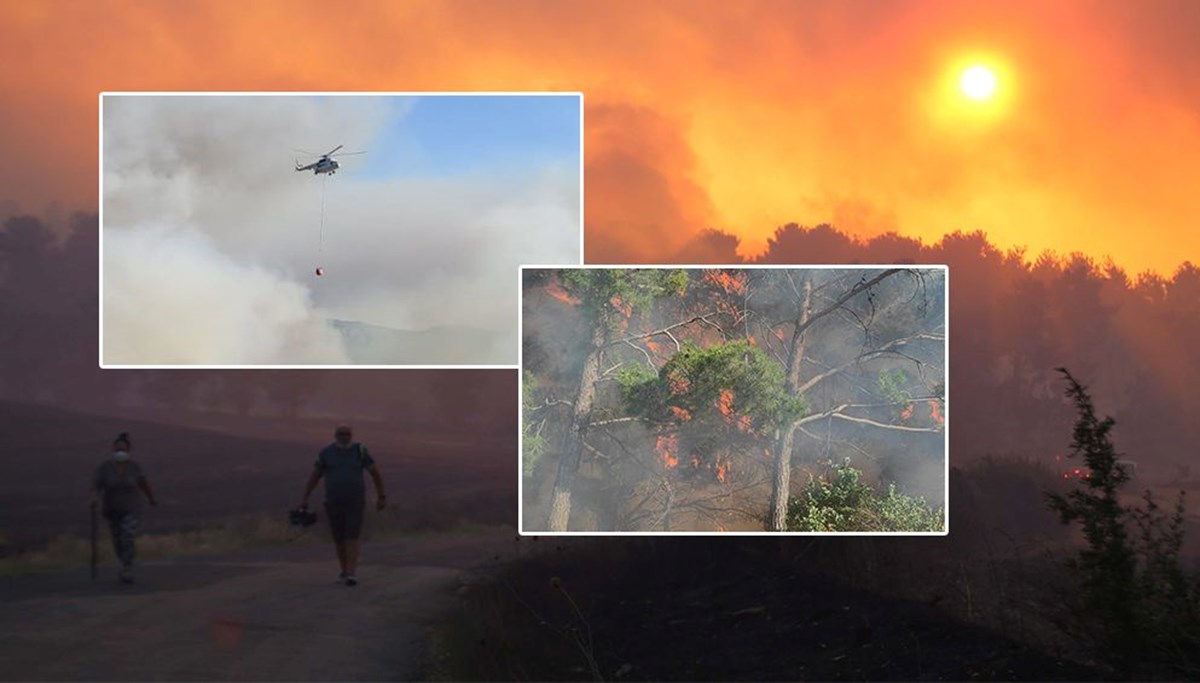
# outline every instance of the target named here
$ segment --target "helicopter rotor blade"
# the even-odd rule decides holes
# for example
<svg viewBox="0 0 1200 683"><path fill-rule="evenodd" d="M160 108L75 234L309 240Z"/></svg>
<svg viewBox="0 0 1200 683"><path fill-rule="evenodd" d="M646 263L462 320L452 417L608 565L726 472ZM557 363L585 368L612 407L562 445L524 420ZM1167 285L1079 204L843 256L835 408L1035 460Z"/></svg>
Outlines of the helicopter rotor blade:
<svg viewBox="0 0 1200 683"><path fill-rule="evenodd" d="M345 145L338 145L338 146L321 156L325 156L327 157L331 155L336 152L344 146Z"/></svg>
<svg viewBox="0 0 1200 683"><path fill-rule="evenodd" d="M353 152L345 152L339 153L335 155L331 154L330 156L344 156L362 154L366 153L366 151L357 151Z"/></svg>

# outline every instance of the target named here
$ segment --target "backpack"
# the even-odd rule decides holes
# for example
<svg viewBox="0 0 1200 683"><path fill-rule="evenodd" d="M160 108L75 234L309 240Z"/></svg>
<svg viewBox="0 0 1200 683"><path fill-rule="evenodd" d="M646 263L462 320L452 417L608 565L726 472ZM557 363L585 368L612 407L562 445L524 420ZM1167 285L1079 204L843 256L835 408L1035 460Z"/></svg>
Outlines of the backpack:
<svg viewBox="0 0 1200 683"><path fill-rule="evenodd" d="M360 467L365 470L366 465L364 464L366 457L363 444L357 442L352 445L355 451ZM318 459L323 467L324 464L323 457L320 455Z"/></svg>

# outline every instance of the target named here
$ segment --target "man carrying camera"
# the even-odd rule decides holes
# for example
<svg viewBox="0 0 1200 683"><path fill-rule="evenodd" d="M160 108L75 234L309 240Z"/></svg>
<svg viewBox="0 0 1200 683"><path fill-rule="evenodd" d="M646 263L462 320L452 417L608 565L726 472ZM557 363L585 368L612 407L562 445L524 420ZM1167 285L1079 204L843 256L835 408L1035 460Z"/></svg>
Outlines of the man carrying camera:
<svg viewBox="0 0 1200 683"><path fill-rule="evenodd" d="M335 431L335 442L324 448L319 454L307 483L300 508L306 511L309 497L320 479L325 479L325 505L341 568L338 580L348 586L356 586L358 582L356 575L360 549L360 538L365 506L365 495L364 471L370 473L376 490L376 510L382 510L387 505L382 476L364 445L353 441L351 428L342 424Z"/></svg>

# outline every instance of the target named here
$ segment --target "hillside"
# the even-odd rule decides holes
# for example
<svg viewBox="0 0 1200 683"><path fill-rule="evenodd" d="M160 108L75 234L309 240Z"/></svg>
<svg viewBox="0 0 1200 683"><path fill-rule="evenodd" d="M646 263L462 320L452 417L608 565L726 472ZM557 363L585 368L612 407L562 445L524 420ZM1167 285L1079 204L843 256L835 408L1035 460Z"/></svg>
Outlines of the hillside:
<svg viewBox="0 0 1200 683"><path fill-rule="evenodd" d="M479 328L456 326L443 326L422 330L403 330L347 320L331 320L331 324L340 332L353 362L357 364L409 364L413 365L434 364L513 364L515 360L515 338L510 343L505 334Z"/></svg>
<svg viewBox="0 0 1200 683"><path fill-rule="evenodd" d="M94 467L109 453L111 439L120 431L129 431L135 440L135 456L142 462L161 502L144 521L148 531L209 524L229 516L263 512L282 513L297 502L316 451L329 441L330 420L266 418L181 414L173 425L162 419L127 419L73 412L51 407L5 402L0 403L0 432L6 434L0 454L8 463L9 476L0 479L0 531L14 547L38 542L63 532L87 532L88 480ZM473 435L390 427L385 421L357 421L356 436L371 447L387 480L391 502L400 513L494 521L510 520L515 509L514 472L515 439L499 438L484 429Z"/></svg>

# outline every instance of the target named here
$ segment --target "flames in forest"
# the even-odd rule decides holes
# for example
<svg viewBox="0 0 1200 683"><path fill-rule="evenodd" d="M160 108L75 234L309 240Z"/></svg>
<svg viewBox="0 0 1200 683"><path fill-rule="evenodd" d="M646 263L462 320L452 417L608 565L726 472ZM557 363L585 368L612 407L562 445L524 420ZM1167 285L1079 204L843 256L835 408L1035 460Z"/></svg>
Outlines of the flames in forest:
<svg viewBox="0 0 1200 683"><path fill-rule="evenodd" d="M690 382L687 377L680 373L676 372L670 372L667 377L668 389L672 395L678 396L687 392L690 386Z"/></svg>
<svg viewBox="0 0 1200 683"><path fill-rule="evenodd" d="M548 284L546 285L545 290L549 295L562 302L575 307L581 303L580 299L570 294L562 285L557 278L551 278Z"/></svg>
<svg viewBox="0 0 1200 683"><path fill-rule="evenodd" d="M945 420L941 413L941 409L939 401L935 399L930 399L928 403L930 407L931 417L939 426L944 426Z"/></svg>
<svg viewBox="0 0 1200 683"><path fill-rule="evenodd" d="M615 295L610 298L609 302L612 307L626 318L632 317L632 306L628 303L622 300L621 296Z"/></svg>
<svg viewBox="0 0 1200 683"><path fill-rule="evenodd" d="M745 295L747 287L747 275L743 272L736 272L732 274L728 271L717 269L707 269L704 274L704 281L715 286L719 287L729 294Z"/></svg>
<svg viewBox="0 0 1200 683"><path fill-rule="evenodd" d="M730 301L729 295L745 297L747 290L747 276L744 272L738 271L733 272L717 269L708 269L704 271L703 282L713 286L715 291L710 292L710 302L718 311L736 318L740 317L741 312L738 306Z"/></svg>
<svg viewBox="0 0 1200 683"><path fill-rule="evenodd" d="M941 403L936 399L929 399L927 402L930 412L929 417L940 427L944 427L945 419L941 411ZM916 404L909 402L900 413L900 417L904 420L911 420L915 413Z"/></svg>
<svg viewBox="0 0 1200 683"><path fill-rule="evenodd" d="M656 440L656 451L665 468L669 469L673 469L677 466L679 461L677 456L678 440L678 435L673 433L659 434Z"/></svg>
<svg viewBox="0 0 1200 683"><path fill-rule="evenodd" d="M619 295L615 295L610 298L609 303L614 310L621 315L618 321L618 329L620 333L624 333L628 328L630 320L632 316L632 305L625 301Z"/></svg>
<svg viewBox="0 0 1200 683"><path fill-rule="evenodd" d="M657 355L661 355L662 353L663 345L654 341L654 340L648 337L645 341L645 344L652 354Z"/></svg>
<svg viewBox="0 0 1200 683"><path fill-rule="evenodd" d="M735 426L739 431L748 432L752 432L752 421L750 416L737 414L734 408L734 392L730 389L723 389L717 402L717 406L720 411L725 417L726 422Z"/></svg>
<svg viewBox="0 0 1200 683"><path fill-rule="evenodd" d="M722 389L718 402L718 407L722 414L728 418L732 416L734 412L733 407L733 401L734 395L732 390L728 389Z"/></svg>
<svg viewBox="0 0 1200 683"><path fill-rule="evenodd" d="M687 468L694 472L709 471L720 483L726 483L732 472L732 464L729 455L725 453L718 453L715 458L709 459L697 448L692 448L687 457ZM664 430L656 436L655 450L658 458L666 470L675 470L680 463L679 450L679 436L677 432Z"/></svg>

